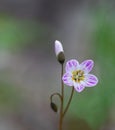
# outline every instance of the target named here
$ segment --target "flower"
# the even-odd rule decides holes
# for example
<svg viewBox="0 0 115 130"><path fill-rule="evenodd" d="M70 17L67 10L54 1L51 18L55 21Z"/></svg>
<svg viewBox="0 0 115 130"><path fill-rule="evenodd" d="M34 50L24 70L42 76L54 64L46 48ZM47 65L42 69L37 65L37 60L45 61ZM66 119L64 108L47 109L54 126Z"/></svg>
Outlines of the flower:
<svg viewBox="0 0 115 130"><path fill-rule="evenodd" d="M87 60L83 61L80 65L79 62L77 60L73 59L71 60L70 60L66 63L66 67L65 68L66 72L63 76L62 79L64 83L65 84L69 86L73 86L77 92L79 92L83 91L85 87L91 87L95 86L98 82L98 78L94 75L88 73L92 70L94 63L92 60Z"/></svg>
<svg viewBox="0 0 115 130"><path fill-rule="evenodd" d="M61 64L63 64L65 60L64 52L63 47L60 41L56 40L55 43L55 53L58 60Z"/></svg>

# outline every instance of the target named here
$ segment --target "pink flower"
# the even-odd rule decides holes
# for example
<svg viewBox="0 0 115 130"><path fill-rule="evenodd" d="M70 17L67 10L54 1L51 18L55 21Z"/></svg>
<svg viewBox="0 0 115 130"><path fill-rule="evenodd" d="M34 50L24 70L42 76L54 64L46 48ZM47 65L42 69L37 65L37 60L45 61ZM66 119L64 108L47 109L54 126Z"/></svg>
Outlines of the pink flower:
<svg viewBox="0 0 115 130"><path fill-rule="evenodd" d="M63 76L62 79L64 83L65 84L69 86L73 86L77 92L79 92L83 91L85 87L91 87L95 86L98 82L98 78L94 75L88 73L92 70L94 63L92 60L86 60L80 64L79 63L77 60L73 59L71 60L69 60L66 64L66 72Z"/></svg>

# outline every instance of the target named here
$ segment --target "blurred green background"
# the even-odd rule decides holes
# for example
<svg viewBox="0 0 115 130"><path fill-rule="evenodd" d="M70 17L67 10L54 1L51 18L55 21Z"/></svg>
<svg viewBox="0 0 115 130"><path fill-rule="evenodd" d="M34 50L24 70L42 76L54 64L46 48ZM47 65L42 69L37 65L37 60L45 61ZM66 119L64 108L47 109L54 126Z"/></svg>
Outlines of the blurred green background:
<svg viewBox="0 0 115 130"><path fill-rule="evenodd" d="M115 89L114 85L115 71L114 67L115 63L115 8L115 2L111 0L109 1L97 0L83 0L81 1L71 0L66 1L62 0L35 0L15 1L0 0L0 130L54 130L58 129L58 115L51 110L49 97L54 92L60 92L60 66L56 59L54 51L54 41L59 39L62 43L65 51L66 61L72 58L79 60L81 62L86 59L94 59L95 64L93 72L99 79L99 84L92 88L87 88L81 93L75 93L70 107L64 121L64 130L111 130L115 130ZM71 90L69 87L65 87L65 101L67 101ZM55 103L59 106L59 100L55 98Z"/></svg>

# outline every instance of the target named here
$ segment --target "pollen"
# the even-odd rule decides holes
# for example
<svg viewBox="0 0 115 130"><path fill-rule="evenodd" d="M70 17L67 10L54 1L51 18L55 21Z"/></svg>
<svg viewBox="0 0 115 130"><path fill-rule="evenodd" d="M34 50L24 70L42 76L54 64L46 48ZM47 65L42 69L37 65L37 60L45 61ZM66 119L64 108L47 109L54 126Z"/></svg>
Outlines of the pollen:
<svg viewBox="0 0 115 130"><path fill-rule="evenodd" d="M79 83L79 82L84 80L84 71L80 70L75 70L77 71L73 71L72 74L72 80Z"/></svg>

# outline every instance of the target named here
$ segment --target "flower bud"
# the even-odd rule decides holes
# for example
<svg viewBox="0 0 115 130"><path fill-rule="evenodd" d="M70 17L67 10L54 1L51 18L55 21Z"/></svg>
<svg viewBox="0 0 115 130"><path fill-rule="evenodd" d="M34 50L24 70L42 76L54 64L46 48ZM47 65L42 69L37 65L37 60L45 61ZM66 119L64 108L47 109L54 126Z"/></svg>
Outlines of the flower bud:
<svg viewBox="0 0 115 130"><path fill-rule="evenodd" d="M58 111L57 105L54 103L52 101L50 105L53 111L56 112Z"/></svg>
<svg viewBox="0 0 115 130"><path fill-rule="evenodd" d="M63 47L60 41L56 40L55 43L55 51L57 59L61 64L63 64L65 60L64 52Z"/></svg>

